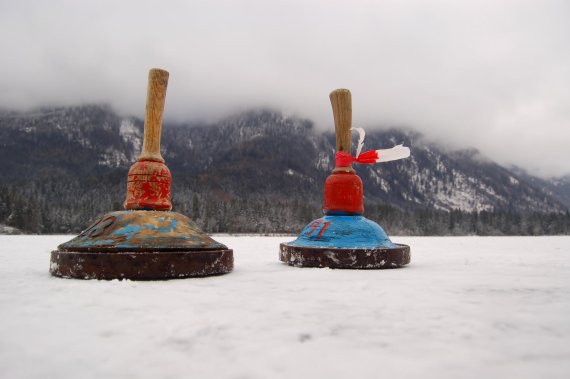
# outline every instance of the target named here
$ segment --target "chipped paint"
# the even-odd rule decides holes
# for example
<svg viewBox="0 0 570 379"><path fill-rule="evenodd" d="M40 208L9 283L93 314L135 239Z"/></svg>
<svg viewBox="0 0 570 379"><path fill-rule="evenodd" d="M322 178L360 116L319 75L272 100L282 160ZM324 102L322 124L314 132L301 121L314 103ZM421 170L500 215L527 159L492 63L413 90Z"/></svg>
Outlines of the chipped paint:
<svg viewBox="0 0 570 379"><path fill-rule="evenodd" d="M118 251L132 250L143 251L170 250L207 250L228 249L225 245L218 243L198 228L198 226L187 217L178 213L161 211L119 211L106 214L75 238L59 246L60 251Z"/></svg>
<svg viewBox="0 0 570 379"><path fill-rule="evenodd" d="M402 267L410 263L410 249L408 245L394 244L393 248L360 249L348 248L350 249L334 248L308 247L294 246L283 242L280 246L280 260L288 265L298 267L325 267L343 269L382 269Z"/></svg>
<svg viewBox="0 0 570 379"><path fill-rule="evenodd" d="M164 163L148 160L139 160L132 165L128 173L127 188L127 195L124 206L129 210L139 210L143 209L148 210L167 211L172 209L171 196L171 174L168 168Z"/></svg>

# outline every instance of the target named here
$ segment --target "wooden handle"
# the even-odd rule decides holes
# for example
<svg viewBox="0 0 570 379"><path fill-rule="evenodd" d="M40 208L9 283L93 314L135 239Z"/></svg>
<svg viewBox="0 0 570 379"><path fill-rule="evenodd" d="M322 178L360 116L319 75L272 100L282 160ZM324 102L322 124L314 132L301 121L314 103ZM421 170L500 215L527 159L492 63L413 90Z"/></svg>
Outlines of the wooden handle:
<svg viewBox="0 0 570 379"><path fill-rule="evenodd" d="M165 162L160 152L160 144L162 121L167 87L169 75L167 71L160 69L151 69L149 72L148 82L146 112L145 116L144 133L143 148L138 160L150 160L152 161Z"/></svg>
<svg viewBox="0 0 570 379"><path fill-rule="evenodd" d="M335 125L336 139L336 149L340 152L351 153L351 139L352 117L352 107L351 94L348 89L338 89L331 92L329 96L332 106ZM347 167L337 168L332 172L341 171L345 171L354 172L352 166Z"/></svg>

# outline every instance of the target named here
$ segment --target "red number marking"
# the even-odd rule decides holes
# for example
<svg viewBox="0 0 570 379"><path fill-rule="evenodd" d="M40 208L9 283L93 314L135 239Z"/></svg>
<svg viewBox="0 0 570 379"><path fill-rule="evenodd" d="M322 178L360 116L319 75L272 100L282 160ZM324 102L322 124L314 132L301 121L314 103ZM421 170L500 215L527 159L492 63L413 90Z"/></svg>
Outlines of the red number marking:
<svg viewBox="0 0 570 379"><path fill-rule="evenodd" d="M323 226L317 236L318 239L320 239L323 234L330 224L330 222L325 222L323 225Z"/></svg>
<svg viewBox="0 0 570 379"><path fill-rule="evenodd" d="M306 235L310 235L315 232L316 229L321 225L322 221L323 220L314 220L316 221L312 222L310 226L311 230L307 231L306 234Z"/></svg>

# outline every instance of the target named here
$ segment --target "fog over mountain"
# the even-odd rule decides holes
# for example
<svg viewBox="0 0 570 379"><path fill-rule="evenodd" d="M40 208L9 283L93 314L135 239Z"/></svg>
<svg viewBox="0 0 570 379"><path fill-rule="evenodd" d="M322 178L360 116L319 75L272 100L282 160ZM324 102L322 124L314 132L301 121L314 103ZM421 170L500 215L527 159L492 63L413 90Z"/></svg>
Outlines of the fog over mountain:
<svg viewBox="0 0 570 379"><path fill-rule="evenodd" d="M189 216L208 232L296 233L307 223L322 214L323 185L334 166L335 138L333 133L316 130L311 120L285 116L280 112L258 109L239 113L213 124L165 124L162 137L162 152L173 177L172 193L175 210ZM412 157L400 161L354 167L363 181L365 214L371 219L378 220L392 234L440 235L570 234L570 180L546 181L499 165L473 149L452 151L429 142L417 132L393 129L388 131L372 131L367 134L364 147L388 148L401 142L412 149ZM143 123L140 118L119 116L108 107L86 105L77 107L52 108L22 113L0 113L0 161L4 162L0 181L0 234L14 228L30 233L77 233L104 212L121 209L125 197L127 171L142 149Z"/></svg>
<svg viewBox="0 0 570 379"><path fill-rule="evenodd" d="M205 120L213 122L247 108L269 106L313 120L319 129L331 128L332 120L327 93L342 86L353 91L355 125L370 129L406 126L451 147L473 147L502 164L515 164L541 176L570 174L570 114L567 107L570 96L570 50L568 46L570 3L562 0L448 1L397 0L367 1L323 1L311 0L275 1L248 0L242 1L50 1L0 1L0 43L3 47L0 75L0 108L25 110L39 106L109 102L124 115L143 116L148 68L160 67L171 72L166 108L167 121Z"/></svg>

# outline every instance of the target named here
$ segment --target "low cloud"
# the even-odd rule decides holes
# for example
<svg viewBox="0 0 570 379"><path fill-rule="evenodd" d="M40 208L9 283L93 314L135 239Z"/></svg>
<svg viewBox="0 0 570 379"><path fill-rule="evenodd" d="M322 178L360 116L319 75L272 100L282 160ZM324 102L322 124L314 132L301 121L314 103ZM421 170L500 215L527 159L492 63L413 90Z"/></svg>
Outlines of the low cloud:
<svg viewBox="0 0 570 379"><path fill-rule="evenodd" d="M146 91L146 77L149 67L162 67L171 73L165 117L176 120L215 119L246 108L268 106L313 119L319 128L333 128L328 93L338 87L352 89L354 124L368 128L404 125L417 130L431 138L454 147L473 147L502 164L516 164L542 176L570 174L570 110L570 50L566 44L570 31L570 4L565 1L393 1L97 1L3 2L0 6L0 44L3 48L0 82L0 107L22 109L45 105L65 105L92 102L107 102L125 114L143 115Z"/></svg>

